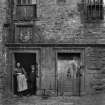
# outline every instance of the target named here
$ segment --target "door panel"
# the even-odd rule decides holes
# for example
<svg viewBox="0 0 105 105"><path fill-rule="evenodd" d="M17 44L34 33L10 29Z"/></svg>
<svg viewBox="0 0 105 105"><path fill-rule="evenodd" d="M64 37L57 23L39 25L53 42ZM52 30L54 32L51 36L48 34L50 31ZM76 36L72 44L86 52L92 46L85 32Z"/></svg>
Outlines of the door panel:
<svg viewBox="0 0 105 105"><path fill-rule="evenodd" d="M67 60L62 60L61 62L59 59L58 64L58 84L59 82L58 87L58 91L60 95L68 94L68 92L71 96L72 92L72 79L68 73L69 67L69 60L65 61Z"/></svg>
<svg viewBox="0 0 105 105"><path fill-rule="evenodd" d="M75 72L72 70L74 70L73 65L72 61L73 63L73 58L76 57L80 59L80 53L58 53L57 58L58 56L57 64L58 78L58 95L73 95L76 90L75 83L75 78L76 80L75 76Z"/></svg>

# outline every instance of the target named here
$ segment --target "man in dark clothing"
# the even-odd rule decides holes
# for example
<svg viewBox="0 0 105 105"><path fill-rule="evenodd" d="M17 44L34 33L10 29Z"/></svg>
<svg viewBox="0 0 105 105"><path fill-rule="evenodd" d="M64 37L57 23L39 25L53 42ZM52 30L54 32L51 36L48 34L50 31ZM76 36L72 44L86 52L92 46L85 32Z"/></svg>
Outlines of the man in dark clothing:
<svg viewBox="0 0 105 105"><path fill-rule="evenodd" d="M31 65L31 71L29 76L30 78L30 93L31 95L35 95L36 93L36 69L35 65Z"/></svg>
<svg viewBox="0 0 105 105"><path fill-rule="evenodd" d="M81 65L77 70L76 75L76 79L77 91L77 95L80 96L81 88L81 75L82 77L81 69Z"/></svg>

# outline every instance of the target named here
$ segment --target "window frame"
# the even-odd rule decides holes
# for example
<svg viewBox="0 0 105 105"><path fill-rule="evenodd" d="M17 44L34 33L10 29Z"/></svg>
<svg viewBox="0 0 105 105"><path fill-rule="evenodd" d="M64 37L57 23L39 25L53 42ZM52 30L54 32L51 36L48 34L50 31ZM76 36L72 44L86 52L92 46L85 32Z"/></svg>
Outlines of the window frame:
<svg viewBox="0 0 105 105"><path fill-rule="evenodd" d="M33 0L24 0L24 1L26 1L27 3L24 3L22 2L23 0L16 0L16 2L15 2L15 14L16 14L16 20L23 20L20 16L18 17L18 12L17 11L18 11L18 8L20 6L20 9L21 9L22 6L25 6L25 7L23 7L23 9L25 11L25 14L28 8L28 6L33 8L32 9L33 11L32 12L33 14L32 14L33 16L31 18L28 18L26 17L24 18L24 20L30 20L31 19L31 20L36 20L37 19L37 0L33 1ZM31 1L29 2L29 1ZM20 10L19 10L20 11ZM20 14L21 14L21 13ZM19 18L20 17L20 18Z"/></svg>
<svg viewBox="0 0 105 105"><path fill-rule="evenodd" d="M33 1L34 0L17 0L17 4L15 5L36 5L37 4L37 0L34 1L34 4Z"/></svg>
<svg viewBox="0 0 105 105"><path fill-rule="evenodd" d="M82 0L82 4L84 5L82 5L84 9L83 8L83 13L85 20L91 21L102 20L103 20L103 0L96 0L99 1L97 5L97 2L85 2L88 1L96 1L94 0Z"/></svg>

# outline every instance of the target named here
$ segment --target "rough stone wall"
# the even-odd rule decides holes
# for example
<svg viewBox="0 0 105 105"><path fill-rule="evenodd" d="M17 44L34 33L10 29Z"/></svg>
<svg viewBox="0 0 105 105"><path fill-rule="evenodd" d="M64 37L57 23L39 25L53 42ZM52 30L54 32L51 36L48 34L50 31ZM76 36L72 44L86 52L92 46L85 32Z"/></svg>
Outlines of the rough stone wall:
<svg viewBox="0 0 105 105"><path fill-rule="evenodd" d="M77 3L80 3L80 0L66 0L62 5L62 3L60 4L56 1L58 0L47 0L45 1L41 0L37 2L38 19L40 20L35 22L36 26L40 28L41 36L42 42L57 43L62 43L81 44L105 44L105 20L104 18L101 22L95 23L84 23L82 20L81 16ZM103 70L105 63L105 51L104 47L86 47L85 50L85 64L86 68L85 81L86 92L91 93L93 92L93 90L90 84L91 80L94 79L94 75L99 73L100 70ZM45 68L46 72L48 71ZM105 19L105 16L104 17ZM46 52L47 54L47 51Z"/></svg>
<svg viewBox="0 0 105 105"><path fill-rule="evenodd" d="M59 42L63 41L64 42L68 42L68 41L73 39L73 38L78 36L78 34L79 28L83 25L80 22L80 15L77 9L77 4L79 1L68 0L63 4L65 5L59 5L57 2L57 0L52 0L54 1L48 0L44 1L40 0L37 5L38 5L38 18L41 20L36 22L36 25L39 26L42 31L42 36L44 40L44 41L48 42L46 41L55 42Z"/></svg>
<svg viewBox="0 0 105 105"><path fill-rule="evenodd" d="M86 69L86 73L85 75L86 79L85 84L86 82L85 86L86 84L86 91L89 93L94 93L95 91L95 90L92 85L93 84L98 85L98 81L99 83L100 81L100 86L103 85L103 87L104 87L105 83L104 85L104 81L103 79L105 78L105 71L104 73L105 69L105 47L87 47L85 51L86 51L85 53L86 57L85 55ZM104 90L104 89L105 88L101 88L99 89ZM102 81L103 81L103 83L101 83Z"/></svg>
<svg viewBox="0 0 105 105"><path fill-rule="evenodd" d="M80 0L67 0L61 5L60 6L57 2L57 0L47 0L45 1L41 0L37 2L37 12L39 21L36 21L36 25L41 28L40 29L42 33L42 38L44 41L45 42L57 42L74 43L83 43L81 44L88 43L96 43L101 44L99 43L104 43L105 35L104 26L105 28L104 20L100 23L87 23L87 24L82 22L81 20L81 16L78 4L80 3Z"/></svg>
<svg viewBox="0 0 105 105"><path fill-rule="evenodd" d="M39 40L41 42L57 43L59 42L63 43L80 44L105 44L105 24L104 20L100 23L82 23L81 20L80 12L78 10L77 3L80 3L80 0L67 0L62 4L57 3L57 0L37 0L37 7L38 21L35 21L36 28L35 38L35 42ZM86 91L91 93L92 89L92 87L90 86L91 78L92 80L94 76L93 75L98 73L98 71L103 69L104 68L105 54L105 49L103 46L102 48L96 47L86 47L85 50L85 61L86 71L85 75ZM45 89L53 88L55 87L53 82L55 81L55 77L54 79L55 73L55 63L54 52L52 48L48 47L49 48L42 48L41 51L41 69L43 69L41 76L42 78L42 88L47 88ZM1 0L2 3L0 3L1 7L0 9L3 14L5 14L5 8L4 10L5 4L5 0ZM1 15L0 20L1 20L1 24L0 25L2 30L2 25L5 19L5 15ZM2 56L1 55L2 62L6 59ZM5 67L4 64L5 63L1 63L4 65L1 67ZM39 38L38 36L39 34L40 36ZM3 70L2 68L1 72ZM1 34L2 36L2 31ZM3 47L2 45L1 48ZM48 75L48 80L47 78ZM37 32L37 36L36 35Z"/></svg>
<svg viewBox="0 0 105 105"><path fill-rule="evenodd" d="M7 10L6 4L6 0L0 0L0 97L1 95L1 94L5 88L4 87L5 83L6 71L5 73L6 65L5 67L6 55L6 50L4 46L3 39L3 33L4 27L3 29L4 24L6 21L6 8Z"/></svg>

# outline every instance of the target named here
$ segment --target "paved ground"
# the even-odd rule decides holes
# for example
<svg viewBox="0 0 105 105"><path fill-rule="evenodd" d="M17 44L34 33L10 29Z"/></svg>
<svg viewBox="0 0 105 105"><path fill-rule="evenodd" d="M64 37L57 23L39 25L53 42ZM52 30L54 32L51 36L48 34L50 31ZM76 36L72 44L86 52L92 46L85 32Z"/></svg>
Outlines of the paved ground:
<svg viewBox="0 0 105 105"><path fill-rule="evenodd" d="M16 97L11 96L11 97L9 96L8 98L8 96L4 98L2 98L0 105L105 105L105 92L104 94L100 94L92 95L77 97L74 96L73 98L73 96L69 97L50 97L47 99L42 99L41 97L37 96L28 96L20 97L14 96Z"/></svg>

